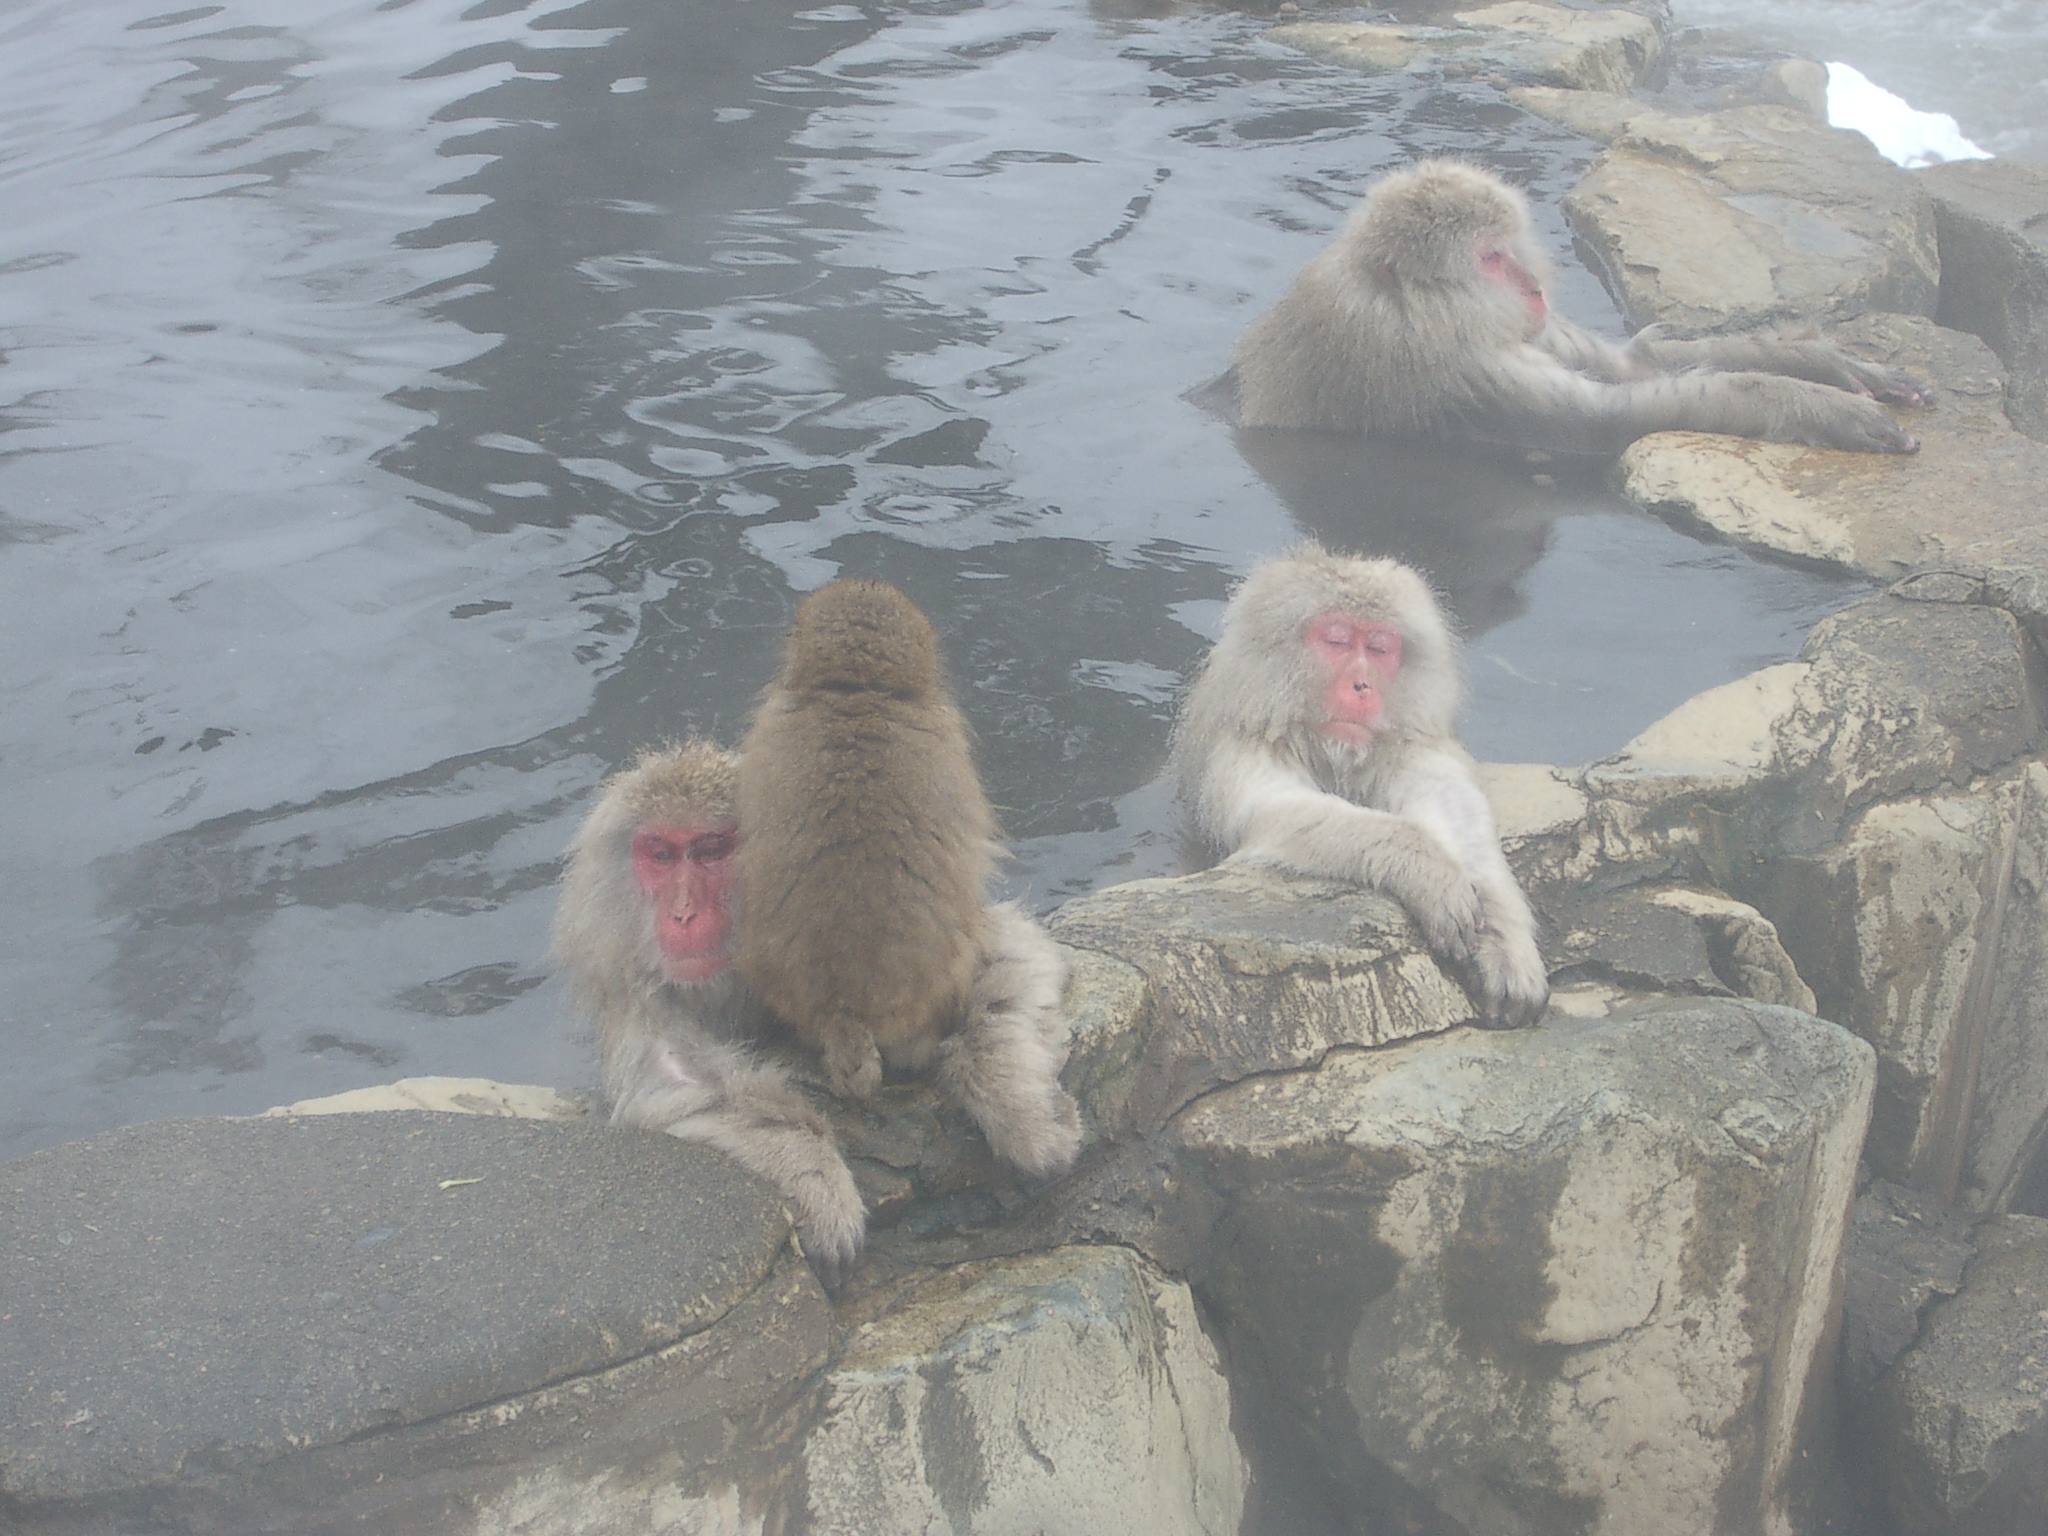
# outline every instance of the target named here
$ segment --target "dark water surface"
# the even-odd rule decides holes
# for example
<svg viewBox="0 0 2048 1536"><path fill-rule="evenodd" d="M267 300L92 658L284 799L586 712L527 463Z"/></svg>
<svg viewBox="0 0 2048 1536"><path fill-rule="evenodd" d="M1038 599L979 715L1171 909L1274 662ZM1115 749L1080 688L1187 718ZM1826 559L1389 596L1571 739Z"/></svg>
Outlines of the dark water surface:
<svg viewBox="0 0 2048 1536"><path fill-rule="evenodd" d="M1069 0L802 6L790 0L246 0L165 12L161 0L0 0L0 788L0 1157L134 1118L261 1107L414 1072L577 1083L589 1070L542 964L556 859L595 781L645 742L701 731L736 740L796 596L841 571L898 581L938 623L1018 859L1010 880L1033 905L1173 863L1159 776L1175 692L1244 566L1300 535L1409 554L1435 571L1472 638L1471 745L1485 757L1579 762L1608 752L1688 694L1794 652L1807 626L1858 590L1689 541L1564 472L1248 433L1243 443L1181 396L1223 368L1231 343L1381 169L1423 152L1463 151L1529 187L1552 250L1569 257L1556 205L1593 146L1512 112L1483 87L1361 80L1261 44L1258 21L1220 12L1125 20ZM1563 307L1612 328L1615 312L1583 269L1566 262Z"/></svg>

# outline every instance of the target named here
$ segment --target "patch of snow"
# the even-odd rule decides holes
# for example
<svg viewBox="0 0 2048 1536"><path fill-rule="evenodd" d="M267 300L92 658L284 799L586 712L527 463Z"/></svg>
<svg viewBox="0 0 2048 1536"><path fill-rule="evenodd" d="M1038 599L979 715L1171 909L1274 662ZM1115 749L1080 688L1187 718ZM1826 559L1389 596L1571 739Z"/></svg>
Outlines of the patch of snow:
<svg viewBox="0 0 2048 1536"><path fill-rule="evenodd" d="M1889 160L1903 167L1923 166L1952 160L1992 158L1991 154L1963 136L1954 117L1944 113L1920 111L1847 64L1832 61L1826 65L1828 121L1833 126L1861 132Z"/></svg>

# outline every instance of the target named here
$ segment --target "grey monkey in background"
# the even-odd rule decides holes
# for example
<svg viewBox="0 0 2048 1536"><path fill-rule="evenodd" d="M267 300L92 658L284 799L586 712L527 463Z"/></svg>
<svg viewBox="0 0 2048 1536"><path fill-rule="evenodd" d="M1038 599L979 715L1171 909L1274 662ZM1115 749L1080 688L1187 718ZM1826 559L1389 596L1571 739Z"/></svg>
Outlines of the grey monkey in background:
<svg viewBox="0 0 2048 1536"><path fill-rule="evenodd" d="M1551 311L1545 295L1549 266L1531 239L1525 201L1488 171L1454 160L1429 160L1378 181L1332 244L1308 262L1278 304L1247 328L1232 363L1239 426L1487 439L1574 452L1612 454L1646 433L1667 430L1716 432L1860 451L1912 453L1920 446L1877 402L1929 405L1933 391L1901 370L1867 362L1824 340L1753 336L1690 341L1665 338L1652 326L1621 346L1597 337Z"/></svg>
<svg viewBox="0 0 2048 1536"><path fill-rule="evenodd" d="M1225 609L1222 632L1189 691L1175 734L1171 764L1195 831L1208 855L1358 882L1382 890L1406 907L1433 953L1465 981L1484 1026L1510 1028L1535 1022L1548 1002L1548 984L1530 907L1503 855L1489 805L1454 731L1461 694L1458 646L1425 579L1397 561L1339 556L1309 544L1255 568Z"/></svg>

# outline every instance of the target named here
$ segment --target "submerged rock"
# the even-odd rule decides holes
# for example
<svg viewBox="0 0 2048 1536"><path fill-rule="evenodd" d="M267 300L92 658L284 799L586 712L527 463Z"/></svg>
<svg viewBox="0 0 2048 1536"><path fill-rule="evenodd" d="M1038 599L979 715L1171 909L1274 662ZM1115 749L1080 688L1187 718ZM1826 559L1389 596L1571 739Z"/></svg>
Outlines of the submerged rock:
<svg viewBox="0 0 2048 1536"><path fill-rule="evenodd" d="M1500 3L1455 12L1447 25L1337 22L1299 22L1270 27L1265 38L1325 61L1374 74L1435 66L1448 74L1493 75L1557 87L1614 92L1627 90L1654 70L1662 52L1662 30L1650 16L1624 9L1581 9L1529 0L1504 0Z"/></svg>

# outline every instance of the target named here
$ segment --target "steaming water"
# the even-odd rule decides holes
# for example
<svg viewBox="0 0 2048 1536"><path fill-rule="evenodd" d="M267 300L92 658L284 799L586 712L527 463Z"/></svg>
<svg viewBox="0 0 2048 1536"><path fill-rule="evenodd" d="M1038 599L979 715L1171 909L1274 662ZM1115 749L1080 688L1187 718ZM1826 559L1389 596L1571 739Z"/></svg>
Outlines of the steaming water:
<svg viewBox="0 0 2048 1536"><path fill-rule="evenodd" d="M1612 327L1614 310L1569 255L1555 207L1592 147L1513 113L1483 88L1368 81L1284 54L1235 14L1122 19L1059 0L806 6L803 0L242 0L165 12L161 0L0 0L0 787L1 1155L148 1115L243 1110L417 1071L579 1082L589 1069L542 964L555 863L594 782L645 742L701 731L735 740L796 595L843 570L900 582L938 622L1018 858L1011 884L1038 907L1097 882L1170 868L1161 765L1174 696L1244 566L1302 534L1411 555L1435 571L1472 638L1471 743L1483 756L1577 762L1606 753L1688 694L1794 652L1806 627L1857 591L1686 540L1558 469L1233 436L1181 396L1223 367L1232 342L1382 168L1431 150L1472 154L1531 189L1570 312Z"/></svg>

